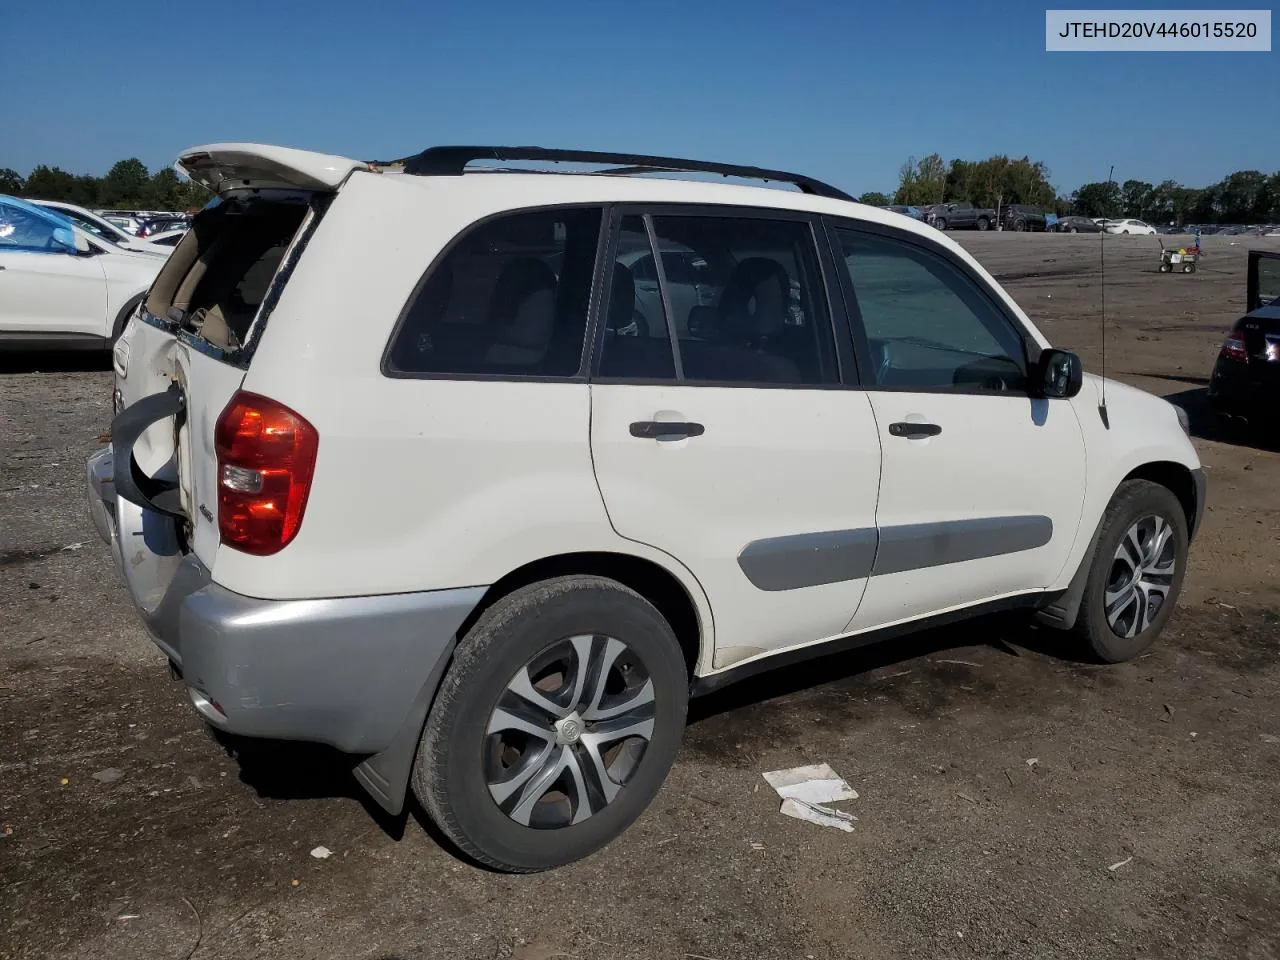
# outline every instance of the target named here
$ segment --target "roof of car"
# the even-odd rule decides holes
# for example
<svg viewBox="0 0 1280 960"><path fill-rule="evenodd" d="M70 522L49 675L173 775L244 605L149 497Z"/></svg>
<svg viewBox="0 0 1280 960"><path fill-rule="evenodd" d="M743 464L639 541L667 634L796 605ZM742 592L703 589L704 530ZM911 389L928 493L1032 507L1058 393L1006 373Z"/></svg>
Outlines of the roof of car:
<svg viewBox="0 0 1280 960"><path fill-rule="evenodd" d="M388 169L378 173L412 189L439 190L444 182L455 196L470 195L495 210L558 204L623 202L661 204L707 204L752 207L857 218L940 240L937 231L899 213L866 204L808 194L789 188L693 179L688 175L678 177L665 174L643 175L496 170L478 168L459 176L419 176ZM368 176L367 172L357 171L352 176Z"/></svg>

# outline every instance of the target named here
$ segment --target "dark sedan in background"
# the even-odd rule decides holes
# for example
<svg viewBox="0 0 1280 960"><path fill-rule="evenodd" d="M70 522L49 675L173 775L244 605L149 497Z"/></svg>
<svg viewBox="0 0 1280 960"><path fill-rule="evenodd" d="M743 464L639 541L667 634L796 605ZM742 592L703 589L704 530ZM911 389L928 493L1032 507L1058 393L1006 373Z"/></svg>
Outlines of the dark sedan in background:
<svg viewBox="0 0 1280 960"><path fill-rule="evenodd" d="M1253 250L1249 252L1246 313L1233 327L1224 341L1213 369L1208 389L1209 403L1219 417L1246 420L1251 427L1275 428L1280 425L1280 253Z"/></svg>
<svg viewBox="0 0 1280 960"><path fill-rule="evenodd" d="M1104 227L1090 218L1081 216L1066 216L1059 218L1051 228L1054 232L1065 233L1102 233Z"/></svg>

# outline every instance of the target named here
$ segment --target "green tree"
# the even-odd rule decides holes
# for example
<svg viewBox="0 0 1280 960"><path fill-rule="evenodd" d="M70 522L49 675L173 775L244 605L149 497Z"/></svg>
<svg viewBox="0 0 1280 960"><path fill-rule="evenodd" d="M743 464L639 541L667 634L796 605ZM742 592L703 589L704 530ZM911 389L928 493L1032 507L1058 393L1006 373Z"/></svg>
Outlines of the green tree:
<svg viewBox="0 0 1280 960"><path fill-rule="evenodd" d="M1226 222L1255 223L1267 219L1271 205L1266 175L1258 171L1236 171L1223 179L1218 186L1222 209L1222 217Z"/></svg>
<svg viewBox="0 0 1280 960"><path fill-rule="evenodd" d="M871 191L863 194L860 198L861 203L874 206L888 206L891 202L889 196L883 193L876 191Z"/></svg>
<svg viewBox="0 0 1280 960"><path fill-rule="evenodd" d="M1124 201L1120 186L1113 181L1084 184L1071 197L1075 213L1082 216L1115 218L1121 216Z"/></svg>
<svg viewBox="0 0 1280 960"><path fill-rule="evenodd" d="M14 195L21 195L24 190L24 180L16 171L10 168L0 168L0 193Z"/></svg>
<svg viewBox="0 0 1280 960"><path fill-rule="evenodd" d="M144 164L136 158L117 161L103 179L100 200L105 206L128 208L143 206L148 192L150 176Z"/></svg>
<svg viewBox="0 0 1280 960"><path fill-rule="evenodd" d="M1147 219L1153 206L1154 196L1154 187L1147 182L1131 179L1125 181L1121 187L1122 200L1124 213L1126 217L1141 219Z"/></svg>
<svg viewBox="0 0 1280 960"><path fill-rule="evenodd" d="M77 185L75 176L59 168L40 165L35 168L26 179L23 191L24 196L30 198L72 202L77 193Z"/></svg>
<svg viewBox="0 0 1280 960"><path fill-rule="evenodd" d="M909 157L899 170L899 186L894 197L894 203L920 206L942 202L945 198L947 171L946 165L939 154L933 153L918 162L915 157Z"/></svg>

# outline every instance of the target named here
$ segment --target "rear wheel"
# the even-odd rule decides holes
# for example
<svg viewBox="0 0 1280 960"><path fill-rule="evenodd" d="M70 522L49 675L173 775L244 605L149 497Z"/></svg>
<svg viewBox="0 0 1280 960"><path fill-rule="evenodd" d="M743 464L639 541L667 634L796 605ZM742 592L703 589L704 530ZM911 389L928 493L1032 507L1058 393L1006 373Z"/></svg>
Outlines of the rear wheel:
<svg viewBox="0 0 1280 960"><path fill-rule="evenodd" d="M524 587L494 603L461 642L426 723L413 772L413 790L439 828L467 855L495 869L529 873L565 864L594 853L616 838L644 811L663 782L678 749L687 711L688 680L683 653L668 623L647 600L618 583L598 577L574 575Z"/></svg>
<svg viewBox="0 0 1280 960"><path fill-rule="evenodd" d="M939 218L935 220L935 226L938 230L943 231L947 230L947 220Z"/></svg>
<svg viewBox="0 0 1280 960"><path fill-rule="evenodd" d="M1128 660L1146 651L1158 636L1171 615L1184 578L1188 545L1187 520L1181 504L1168 488L1145 480L1128 480L1122 484L1108 507L1087 580L1075 629L1099 659L1113 663Z"/></svg>
<svg viewBox="0 0 1280 960"><path fill-rule="evenodd" d="M1078 228L1074 226L1070 226L1067 231L1068 232L1073 234L1078 232Z"/></svg>
<svg viewBox="0 0 1280 960"><path fill-rule="evenodd" d="M1013 227L1016 232L1023 232L1026 228L1026 224L1025 220L1018 219L1014 221Z"/></svg>
<svg viewBox="0 0 1280 960"><path fill-rule="evenodd" d="M989 229L990 223L987 218L979 218L977 222L977 229L980 231L985 231Z"/></svg>

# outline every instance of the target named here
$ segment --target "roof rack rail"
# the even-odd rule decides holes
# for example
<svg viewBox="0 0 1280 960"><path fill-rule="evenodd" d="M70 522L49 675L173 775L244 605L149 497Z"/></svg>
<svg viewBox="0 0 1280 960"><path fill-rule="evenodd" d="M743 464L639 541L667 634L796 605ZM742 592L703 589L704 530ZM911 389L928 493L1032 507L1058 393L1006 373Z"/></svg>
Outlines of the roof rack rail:
<svg viewBox="0 0 1280 960"><path fill-rule="evenodd" d="M656 156L524 146L436 146L398 161L372 164L378 166L403 165L404 174L428 176L454 176L463 174L467 165L474 160L571 162L614 165L618 168L601 172L613 175L661 172L703 172L750 179L791 183L804 193L834 199L853 201L853 197L838 188L804 175L756 167Z"/></svg>

